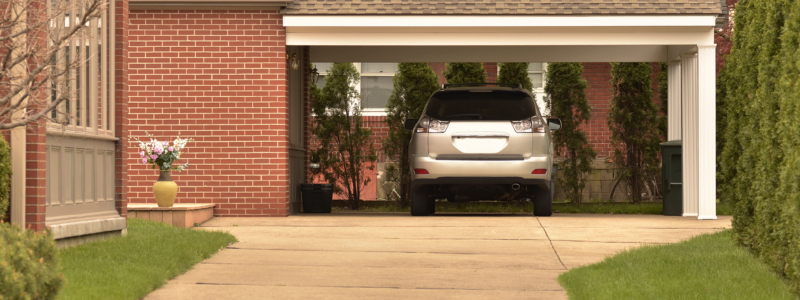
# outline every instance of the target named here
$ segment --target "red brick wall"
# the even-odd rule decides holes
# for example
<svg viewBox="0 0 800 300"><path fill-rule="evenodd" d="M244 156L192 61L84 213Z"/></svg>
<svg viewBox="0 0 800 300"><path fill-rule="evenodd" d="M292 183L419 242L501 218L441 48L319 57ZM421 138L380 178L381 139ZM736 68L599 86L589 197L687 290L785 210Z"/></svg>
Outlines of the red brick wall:
<svg viewBox="0 0 800 300"><path fill-rule="evenodd" d="M484 68L487 74L487 82L489 83L493 83L497 82L498 70L498 64L496 63L483 63Z"/></svg>
<svg viewBox="0 0 800 300"><path fill-rule="evenodd" d="M216 203L215 216L286 216L288 212L288 136L286 80L285 33L279 11L252 11L206 10L154 11L130 11L129 79L129 113L131 137L144 138L145 130L161 140L172 140L179 132L184 137L193 138L179 162L189 162L189 168L181 173L173 172L173 178L179 186L177 203ZM128 171L128 198L131 203L152 202L152 186L158 176L157 172L137 163L138 151L131 142L127 155L131 164Z"/></svg>
<svg viewBox="0 0 800 300"><path fill-rule="evenodd" d="M588 139L594 149L597 153L598 158L612 157L613 149L610 142L611 133L608 127L608 120L607 116L610 111L610 103L612 94L610 82L611 78L610 72L611 68L610 63L583 63L583 78L587 80L588 85L586 90L586 94L589 104L592 108L591 114L591 118L587 124L581 124L580 129L587 133ZM653 101L659 108L660 104L658 97L658 85L657 78L659 71L659 63L652 63L653 73L652 75L654 96Z"/></svg>

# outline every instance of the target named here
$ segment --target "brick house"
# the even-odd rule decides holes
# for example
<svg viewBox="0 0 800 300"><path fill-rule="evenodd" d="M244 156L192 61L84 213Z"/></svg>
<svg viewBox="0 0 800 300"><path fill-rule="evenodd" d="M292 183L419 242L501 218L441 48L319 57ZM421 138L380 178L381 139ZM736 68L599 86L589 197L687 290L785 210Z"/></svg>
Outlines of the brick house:
<svg viewBox="0 0 800 300"><path fill-rule="evenodd" d="M306 148L309 142L308 62L343 61L363 62L462 61L497 62L532 61L580 61L584 62L639 61L670 62L671 109L670 138L683 138L686 151L684 162L685 181L695 188L685 190L685 215L714 219L714 123L697 116L714 115L714 72L708 73L708 54L713 68L713 28L721 7L718 0L632 0L624 3L593 0L577 0L569 3L536 1L444 2L415 0L405 2L325 0L234 0L108 0L109 11L99 26L99 63L87 66L88 78L103 91L99 96L86 95L107 113L90 117L83 127L60 127L44 121L8 134L14 153L11 221L39 230L49 227L63 233L59 238L124 232L127 203L151 202L151 187L158 175L135 161L137 150L129 139L151 133L163 140L179 135L194 138L182 160L190 163L189 170L172 174L179 187L178 203L215 203L215 216L286 216L297 211L299 198L297 186L308 179ZM75 179L83 183L81 191L93 191L93 199L78 194ZM94 154L76 159L75 153ZM101 24L113 24L113 28L102 28ZM603 144L601 132L595 142Z"/></svg>

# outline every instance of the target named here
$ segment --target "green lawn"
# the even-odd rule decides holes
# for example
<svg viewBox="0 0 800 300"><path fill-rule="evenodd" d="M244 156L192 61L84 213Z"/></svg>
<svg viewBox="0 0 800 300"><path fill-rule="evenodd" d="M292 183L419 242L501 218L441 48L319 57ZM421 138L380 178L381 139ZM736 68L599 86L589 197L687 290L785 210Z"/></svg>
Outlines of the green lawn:
<svg viewBox="0 0 800 300"><path fill-rule="evenodd" d="M623 252L596 264L573 269L559 276L558 280L567 291L570 299L797 299L780 277L743 248L735 245L731 238L730 229L714 234L702 235L680 243L667 245L647 246Z"/></svg>
<svg viewBox="0 0 800 300"><path fill-rule="evenodd" d="M227 233L178 228L160 223L135 219L128 219L128 235L124 237L117 237L72 247L61 251L60 256L66 282L59 295L58 299L141 299L148 293L161 286L168 280L183 273L229 244L237 242L235 237Z"/></svg>

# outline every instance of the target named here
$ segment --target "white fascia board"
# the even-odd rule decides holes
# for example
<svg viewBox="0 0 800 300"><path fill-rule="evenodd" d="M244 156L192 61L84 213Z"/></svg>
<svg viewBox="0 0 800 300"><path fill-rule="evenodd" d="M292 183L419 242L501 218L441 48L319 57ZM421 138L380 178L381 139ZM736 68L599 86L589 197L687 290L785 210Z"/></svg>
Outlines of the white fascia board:
<svg viewBox="0 0 800 300"><path fill-rule="evenodd" d="M437 15L415 16L379 16L371 15L367 16L293 15L283 15L283 25L288 29L292 27L404 27L408 28L419 27L599 27L700 27L715 26L717 15L685 15L623 16L443 16Z"/></svg>

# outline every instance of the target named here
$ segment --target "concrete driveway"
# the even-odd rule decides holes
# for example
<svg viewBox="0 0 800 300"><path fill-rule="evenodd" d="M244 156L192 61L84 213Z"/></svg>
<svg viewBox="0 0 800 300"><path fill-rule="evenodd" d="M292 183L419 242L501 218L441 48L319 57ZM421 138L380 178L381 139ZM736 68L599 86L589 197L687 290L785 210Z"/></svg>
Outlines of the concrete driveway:
<svg viewBox="0 0 800 300"><path fill-rule="evenodd" d="M674 243L699 234L714 232L730 227L730 217L701 221L691 218L644 215L586 215L562 214L541 218L519 215L438 214L430 217L411 217L407 214L353 214L336 213L320 215L299 215L286 218L215 218L203 224L202 229L229 231L241 241L229 247L149 295L144 299L567 299L566 293L557 281L557 276L571 268L601 261L606 257L622 250L646 244Z"/></svg>

